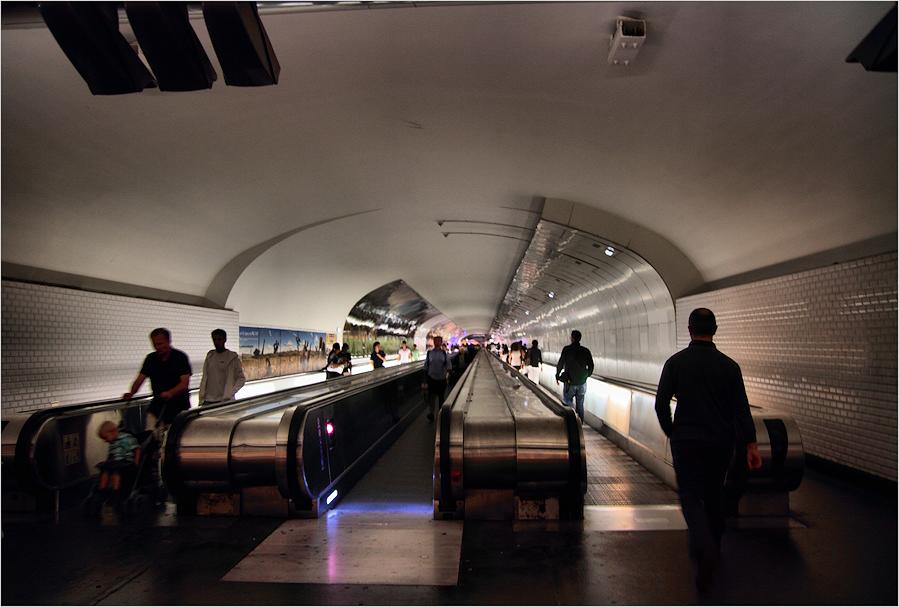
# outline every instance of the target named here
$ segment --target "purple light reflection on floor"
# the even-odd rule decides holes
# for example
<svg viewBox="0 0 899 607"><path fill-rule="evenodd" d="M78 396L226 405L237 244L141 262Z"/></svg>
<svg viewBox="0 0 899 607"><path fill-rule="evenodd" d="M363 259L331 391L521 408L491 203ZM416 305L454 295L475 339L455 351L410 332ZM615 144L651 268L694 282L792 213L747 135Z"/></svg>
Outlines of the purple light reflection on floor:
<svg viewBox="0 0 899 607"><path fill-rule="evenodd" d="M334 510L329 511L327 516L338 516L343 513L396 513L414 515L423 515L434 516L433 504L411 503L358 502L352 502L350 503L342 503Z"/></svg>

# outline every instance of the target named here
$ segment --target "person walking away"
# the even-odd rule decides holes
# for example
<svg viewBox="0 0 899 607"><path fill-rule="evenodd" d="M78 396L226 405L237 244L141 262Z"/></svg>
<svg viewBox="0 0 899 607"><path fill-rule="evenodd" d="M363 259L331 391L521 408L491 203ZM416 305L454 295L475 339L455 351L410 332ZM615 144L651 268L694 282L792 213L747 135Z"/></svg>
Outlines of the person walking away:
<svg viewBox="0 0 899 607"><path fill-rule="evenodd" d="M204 361L202 378L199 389L198 399L201 406L234 401L236 394L246 383L246 379L238 353L225 349L227 333L221 329L214 329L211 334L214 348L208 352Z"/></svg>
<svg viewBox="0 0 899 607"><path fill-rule="evenodd" d="M522 366L522 355L521 348L519 342L514 342L511 347L509 358L509 363L515 370L520 370Z"/></svg>
<svg viewBox="0 0 899 607"><path fill-rule="evenodd" d="M542 368L542 353L538 347L538 340L533 340L528 354L526 372L529 379L536 384L539 384L540 372Z"/></svg>
<svg viewBox="0 0 899 607"><path fill-rule="evenodd" d="M448 383L452 370L452 363L449 355L442 347L442 337L437 336L433 338L434 348L427 353L424 365L424 370L426 375L429 395L428 402L429 408L428 419L433 421L435 412L435 401L438 408L443 404Z"/></svg>
<svg viewBox="0 0 899 607"><path fill-rule="evenodd" d="M401 348L398 351L398 358L399 364L403 364L407 363L412 362L412 351L408 348L406 340L402 340Z"/></svg>
<svg viewBox="0 0 899 607"><path fill-rule="evenodd" d="M331 379L339 377L342 375L344 366L340 361L340 354L341 347L340 343L334 343L331 350L328 355L326 369L325 367L326 375L326 379Z"/></svg>
<svg viewBox="0 0 899 607"><path fill-rule="evenodd" d="M386 360L385 354L381 351L380 342L375 342L373 345L373 349L370 356L373 365L373 369L383 368Z"/></svg>
<svg viewBox="0 0 899 607"><path fill-rule="evenodd" d="M713 341L717 326L714 314L708 308L698 308L689 315L688 328L691 339L690 346L668 358L662 370L655 403L656 414L664 433L669 437L682 511L688 527L689 554L696 567L695 583L699 590L708 590L720 557L721 540L726 527L725 480L737 440L747 443L747 460L750 470L758 469L763 464L757 448L756 434L739 365L718 350ZM670 402L672 397L678 398L673 421Z"/></svg>
<svg viewBox="0 0 899 607"><path fill-rule="evenodd" d="M153 396L146 418L145 429L158 431L161 436L179 412L189 409L188 387L192 371L188 356L183 352L171 347L171 334L166 328L156 328L149 335L155 351L146 356L139 373L132 385L130 391L123 394L122 398L129 401L140 388L146 379L150 379Z"/></svg>
<svg viewBox="0 0 899 607"><path fill-rule="evenodd" d="M584 417L584 403L586 391L586 380L592 375L594 364L590 350L580 345L581 335L580 331L574 329L571 333L571 343L563 348L557 365L555 378L557 386L561 380L563 384L563 399L566 405L573 408L582 424Z"/></svg>
<svg viewBox="0 0 899 607"><path fill-rule="evenodd" d="M465 369L469 360L468 355L468 345L463 343L458 346L458 351L457 366L460 375Z"/></svg>

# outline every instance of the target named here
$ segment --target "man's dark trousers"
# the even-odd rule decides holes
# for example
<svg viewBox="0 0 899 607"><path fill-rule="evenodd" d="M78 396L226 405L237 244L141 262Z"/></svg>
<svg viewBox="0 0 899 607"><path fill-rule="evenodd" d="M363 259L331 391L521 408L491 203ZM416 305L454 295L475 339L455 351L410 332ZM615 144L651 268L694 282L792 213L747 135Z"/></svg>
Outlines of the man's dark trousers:
<svg viewBox="0 0 899 607"><path fill-rule="evenodd" d="M672 457L677 480L682 511L689 530L689 554L694 559L711 558L717 560L726 523L724 483L734 451L734 444L699 440L680 440L671 442Z"/></svg>

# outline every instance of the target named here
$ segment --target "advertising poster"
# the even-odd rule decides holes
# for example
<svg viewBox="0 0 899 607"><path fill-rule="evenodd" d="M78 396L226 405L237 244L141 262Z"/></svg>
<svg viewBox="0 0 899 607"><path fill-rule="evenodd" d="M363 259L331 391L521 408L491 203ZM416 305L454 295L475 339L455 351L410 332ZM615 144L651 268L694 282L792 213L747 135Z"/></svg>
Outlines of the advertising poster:
<svg viewBox="0 0 899 607"><path fill-rule="evenodd" d="M319 371L323 369L326 363L325 347L327 334L323 332L318 332L258 327L242 327L240 329L240 352L243 368L248 381L293 374Z"/></svg>

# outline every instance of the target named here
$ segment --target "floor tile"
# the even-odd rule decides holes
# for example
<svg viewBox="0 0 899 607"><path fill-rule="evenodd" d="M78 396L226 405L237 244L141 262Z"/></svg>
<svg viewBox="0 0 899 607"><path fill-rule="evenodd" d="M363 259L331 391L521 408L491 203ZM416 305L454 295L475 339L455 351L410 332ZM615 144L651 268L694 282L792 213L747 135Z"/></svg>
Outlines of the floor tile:
<svg viewBox="0 0 899 607"><path fill-rule="evenodd" d="M430 515L411 516L407 513L364 512L346 512L332 511L319 520L288 520L227 574L221 580L228 582L243 582L452 586L457 584L463 528L463 521L437 521Z"/></svg>
<svg viewBox="0 0 899 607"><path fill-rule="evenodd" d="M667 505L656 505L654 506L585 506L584 521L584 531L642 531L683 530L687 528L679 506Z"/></svg>

